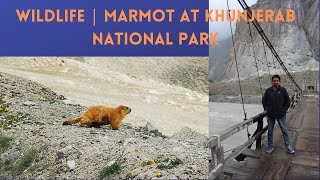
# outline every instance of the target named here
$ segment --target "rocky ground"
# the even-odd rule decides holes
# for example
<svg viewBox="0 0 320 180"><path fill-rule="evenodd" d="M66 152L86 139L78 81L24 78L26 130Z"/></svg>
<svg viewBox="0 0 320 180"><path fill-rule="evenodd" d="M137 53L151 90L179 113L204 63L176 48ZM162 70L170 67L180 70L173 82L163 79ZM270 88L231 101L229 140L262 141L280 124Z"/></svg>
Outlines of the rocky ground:
<svg viewBox="0 0 320 180"><path fill-rule="evenodd" d="M6 73L16 76L25 78L43 85L59 94L63 94L69 102L80 104L86 107L99 104L115 107L121 104L130 107L134 111L123 121L135 126L145 126L147 122L151 123L163 133L170 136L182 129L181 124L201 133L208 132L208 72L207 59L202 57L0 57L0 72Z"/></svg>
<svg viewBox="0 0 320 180"><path fill-rule="evenodd" d="M237 80L231 81L209 82L209 96L210 102L220 102L239 103L241 102L239 86ZM262 98L259 82L257 77L249 77L251 78L241 79L241 86L243 94L244 103L249 104L261 104ZM306 71L302 72L291 73L295 80L300 87L305 91L305 86L315 86L319 75L319 71ZM286 88L289 94L292 94L298 90L290 80L284 75L279 74L282 78L281 81L281 85ZM268 74L261 77L262 93L264 93L267 88L271 86L271 78Z"/></svg>
<svg viewBox="0 0 320 180"><path fill-rule="evenodd" d="M0 151L1 155L0 162L0 178L81 178L144 179L162 178L166 179L207 178L208 172L208 139L205 135L195 132L188 128L184 128L170 137L165 136L150 124L143 127L135 126L125 123L121 124L121 129L117 131L111 130L110 126L105 126L101 128L82 128L77 125L71 126L63 126L62 122L69 118L76 116L82 113L85 107L77 104L70 104L68 100L45 87L34 82L0 72Z"/></svg>

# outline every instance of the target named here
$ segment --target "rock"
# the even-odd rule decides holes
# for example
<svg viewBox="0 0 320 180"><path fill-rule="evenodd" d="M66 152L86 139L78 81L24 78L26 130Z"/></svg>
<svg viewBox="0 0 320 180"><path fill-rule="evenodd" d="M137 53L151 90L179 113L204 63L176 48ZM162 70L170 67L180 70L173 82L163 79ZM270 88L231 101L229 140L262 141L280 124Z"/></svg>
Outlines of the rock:
<svg viewBox="0 0 320 180"><path fill-rule="evenodd" d="M37 158L36 157L35 161L38 162L42 160L44 158L42 154L39 154Z"/></svg>
<svg viewBox="0 0 320 180"><path fill-rule="evenodd" d="M72 146L70 145L68 146L67 146L64 148L57 151L57 155L59 159L66 157L69 155L72 148Z"/></svg>
<svg viewBox="0 0 320 180"><path fill-rule="evenodd" d="M65 100L66 98L62 95L60 95L56 98L60 100ZM56 95L56 93L53 94Z"/></svg>
<svg viewBox="0 0 320 180"><path fill-rule="evenodd" d="M148 131L157 131L159 130L155 128L152 124L148 122L145 127Z"/></svg>
<svg viewBox="0 0 320 180"><path fill-rule="evenodd" d="M177 156L176 154L176 162L179 164L183 164L186 158L186 156L182 154L178 154Z"/></svg>
<svg viewBox="0 0 320 180"><path fill-rule="evenodd" d="M110 166L114 164L115 162L116 161L111 161L107 163L107 166Z"/></svg>
<svg viewBox="0 0 320 180"><path fill-rule="evenodd" d="M0 157L2 163L9 164L13 162L19 157L20 153L18 151L14 152L9 154L9 153L2 154L1 157L1 159Z"/></svg>
<svg viewBox="0 0 320 180"><path fill-rule="evenodd" d="M149 179L153 177L154 177L154 173L151 171L143 172L142 170L142 172L138 174L136 178L139 179Z"/></svg>
<svg viewBox="0 0 320 180"><path fill-rule="evenodd" d="M67 161L67 171L71 171L75 169L75 165L76 165L74 160L71 160Z"/></svg>
<svg viewBox="0 0 320 180"><path fill-rule="evenodd" d="M167 141L171 144L176 144L180 142L175 139L170 139L172 138L165 140Z"/></svg>
<svg viewBox="0 0 320 180"><path fill-rule="evenodd" d="M31 101L27 101L23 102L23 105L28 106L32 106L36 105L36 103Z"/></svg>
<svg viewBox="0 0 320 180"><path fill-rule="evenodd" d="M126 179L150 179L156 177L157 174L164 175L159 170L151 168L153 166L151 165L147 165L143 167L137 167L133 169L126 175ZM167 179L166 177L165 179Z"/></svg>
<svg viewBox="0 0 320 180"><path fill-rule="evenodd" d="M204 135L192 130L191 128L187 127L183 127L180 131L174 134L171 138L175 139L179 141L186 142L190 145L195 145L195 143L197 144L204 145L208 142L208 138ZM191 140L193 141L190 141Z"/></svg>
<svg viewBox="0 0 320 180"><path fill-rule="evenodd" d="M195 165L191 165L187 167L187 168L195 170L197 169L197 166Z"/></svg>
<svg viewBox="0 0 320 180"><path fill-rule="evenodd" d="M105 125L101 127L102 129L107 130L112 130L112 127L108 125Z"/></svg>
<svg viewBox="0 0 320 180"><path fill-rule="evenodd" d="M165 137L161 132L150 123L148 122L144 128L144 130L147 130L148 132L148 136L157 137Z"/></svg>
<svg viewBox="0 0 320 180"><path fill-rule="evenodd" d="M171 175L167 178L171 180L172 179L178 179L176 176L172 175Z"/></svg>
<svg viewBox="0 0 320 180"><path fill-rule="evenodd" d="M65 104L71 105L75 105L77 104L72 101L68 99L64 99L63 102Z"/></svg>
<svg viewBox="0 0 320 180"><path fill-rule="evenodd" d="M129 144L136 143L137 139L135 138L127 138L129 139L125 139L123 143L124 147L125 146Z"/></svg>
<svg viewBox="0 0 320 180"><path fill-rule="evenodd" d="M90 134L99 134L94 130L90 130Z"/></svg>

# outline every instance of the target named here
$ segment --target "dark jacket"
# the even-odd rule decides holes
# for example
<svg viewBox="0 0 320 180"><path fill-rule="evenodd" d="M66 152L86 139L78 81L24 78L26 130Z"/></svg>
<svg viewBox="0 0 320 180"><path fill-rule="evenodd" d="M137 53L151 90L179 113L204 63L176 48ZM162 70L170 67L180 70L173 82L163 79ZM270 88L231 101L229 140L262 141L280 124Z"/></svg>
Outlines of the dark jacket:
<svg viewBox="0 0 320 180"><path fill-rule="evenodd" d="M266 109L267 111L267 115L271 118L275 118L275 119L283 117L290 106L290 99L287 92L285 88L279 86L275 91L273 87L268 88L265 93L262 99L262 103L265 111Z"/></svg>

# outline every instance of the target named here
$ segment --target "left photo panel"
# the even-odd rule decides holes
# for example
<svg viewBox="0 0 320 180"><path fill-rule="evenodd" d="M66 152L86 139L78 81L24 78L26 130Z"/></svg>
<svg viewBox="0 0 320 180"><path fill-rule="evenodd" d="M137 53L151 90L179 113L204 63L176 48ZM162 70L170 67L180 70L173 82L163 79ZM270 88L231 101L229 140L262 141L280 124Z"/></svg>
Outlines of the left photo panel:
<svg viewBox="0 0 320 180"><path fill-rule="evenodd" d="M50 179L55 178L59 179L70 178L95 179L208 179L208 57L0 57L0 178L9 179L23 178Z"/></svg>

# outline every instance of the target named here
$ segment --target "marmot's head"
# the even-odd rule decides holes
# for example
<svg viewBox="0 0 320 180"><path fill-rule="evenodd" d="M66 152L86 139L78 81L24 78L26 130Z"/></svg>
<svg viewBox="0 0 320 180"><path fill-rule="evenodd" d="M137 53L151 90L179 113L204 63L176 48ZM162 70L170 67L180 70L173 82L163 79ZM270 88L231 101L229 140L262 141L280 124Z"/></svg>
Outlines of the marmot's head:
<svg viewBox="0 0 320 180"><path fill-rule="evenodd" d="M121 112L121 114L125 116L125 115L129 114L132 110L132 109L126 106L121 105L117 107L120 108Z"/></svg>

